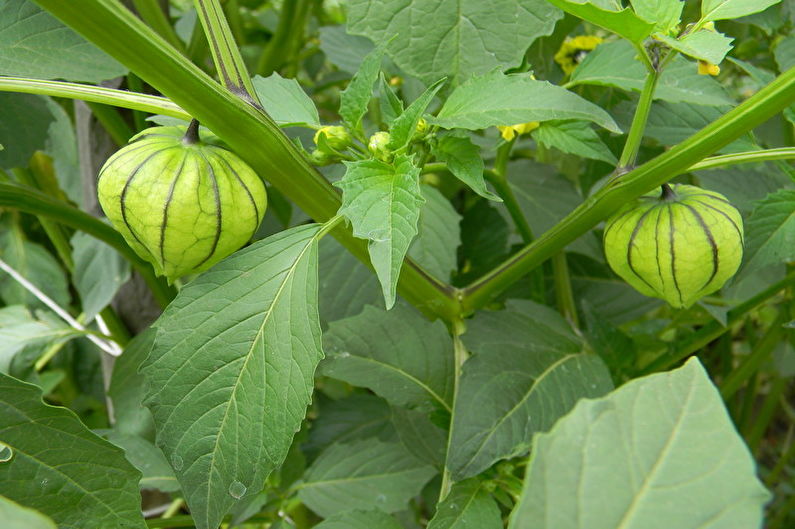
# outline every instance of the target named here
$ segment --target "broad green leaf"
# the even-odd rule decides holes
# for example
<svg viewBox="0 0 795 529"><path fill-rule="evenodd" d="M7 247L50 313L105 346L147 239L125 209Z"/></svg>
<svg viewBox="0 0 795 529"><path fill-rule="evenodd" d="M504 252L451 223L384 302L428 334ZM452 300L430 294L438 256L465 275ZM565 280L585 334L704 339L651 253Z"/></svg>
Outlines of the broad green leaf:
<svg viewBox="0 0 795 529"><path fill-rule="evenodd" d="M655 27L654 21L646 21L639 17L629 8L622 9L618 8L607 9L587 0L547 0L552 4L565 11L586 21L608 30L634 43L639 44L654 31Z"/></svg>
<svg viewBox="0 0 795 529"><path fill-rule="evenodd" d="M0 495L0 520L2 518L5 529L56 529L56 526L52 519L35 510L23 506Z"/></svg>
<svg viewBox="0 0 795 529"><path fill-rule="evenodd" d="M795 190L790 189L782 190L769 195L757 205L746 225L746 244L743 273L749 273L770 265L783 263L795 260Z"/></svg>
<svg viewBox="0 0 795 529"><path fill-rule="evenodd" d="M618 162L615 156L599 137L587 122L570 121L572 122L545 122L537 129L532 132L533 138L541 144L547 147L553 147L563 152L586 158L600 160L614 165Z"/></svg>
<svg viewBox="0 0 795 529"><path fill-rule="evenodd" d="M44 404L39 388L0 373L0 440L12 453L11 461L0 463L0 494L27 507L37 510L53 519L61 529L105 529L109 527L146 529L146 525L141 514L140 506L141 500L137 487L140 473L125 460L122 450L94 434L84 426L72 411Z"/></svg>
<svg viewBox="0 0 795 529"><path fill-rule="evenodd" d="M319 303L320 315L324 324L358 314L362 311L365 305L377 305L383 298L376 275L333 238L325 238L320 242L319 295Z"/></svg>
<svg viewBox="0 0 795 529"><path fill-rule="evenodd" d="M530 74L506 74L496 71L472 79L454 90L451 94L433 122L444 128L463 128L471 130L477 130L499 125L512 125L526 122L571 119L592 121L613 132L621 132L611 117L601 108L573 93L547 82L534 80Z"/></svg>
<svg viewBox="0 0 795 529"><path fill-rule="evenodd" d="M397 117L402 115L404 111L403 101L398 98L382 72L379 77L379 103L384 123L391 125Z"/></svg>
<svg viewBox="0 0 795 529"><path fill-rule="evenodd" d="M127 74L127 69L29 0L6 0L0 4L0 75L46 79L63 79L74 81L97 82L121 76Z"/></svg>
<svg viewBox="0 0 795 529"><path fill-rule="evenodd" d="M298 497L308 507L323 517L328 517L341 512L358 509L370 509L374 506L387 513L397 512L407 507L409 499L417 495L436 472L433 467L415 458L397 441L384 442L376 438L369 438L348 443L331 445L309 468L299 489Z"/></svg>
<svg viewBox="0 0 795 529"><path fill-rule="evenodd" d="M61 267L58 261L41 245L27 240L20 229L15 228L0 235L0 258L62 307L68 307L71 298L65 272ZM43 307L42 303L21 285L4 272L0 270L0 295L6 304L22 304L34 307Z"/></svg>
<svg viewBox="0 0 795 529"><path fill-rule="evenodd" d="M63 107L50 98L45 98L47 106L53 118L48 130L48 138L45 144L44 152L52 158L54 171L59 186L72 202L78 205L83 205L83 192L76 134L73 125L72 120Z"/></svg>
<svg viewBox="0 0 795 529"><path fill-rule="evenodd" d="M701 6L702 20L703 22L738 18L762 11L775 4L779 3L782 0L702 0Z"/></svg>
<svg viewBox="0 0 795 529"><path fill-rule="evenodd" d="M763 507L770 497L755 475L754 461L726 412L722 399L698 360L694 358L677 370L633 380L604 398L582 401L549 432L535 436L522 495L509 523L509 529L630 529L744 529L761 526Z"/></svg>
<svg viewBox="0 0 795 529"><path fill-rule="evenodd" d="M104 243L83 232L76 232L71 241L75 266L73 274L73 281L81 300L82 310L87 320L93 319L96 314L109 305L121 286L130 279L130 267L129 262L119 255L115 250Z"/></svg>
<svg viewBox="0 0 795 529"><path fill-rule="evenodd" d="M461 273L456 277L456 281L466 282L478 278L502 262L508 253L508 240L512 233L507 220L507 215L503 215L489 202L485 200L480 200L466 212L461 224L462 245L460 249L461 253Z"/></svg>
<svg viewBox="0 0 795 529"><path fill-rule="evenodd" d="M533 433L547 430L581 398L600 396L613 389L610 376L601 359L597 355L583 353L583 344L562 317L551 309L528 301L511 300L503 311L482 311L469 321L463 340L472 355L464 364L453 415L447 466L455 480L461 480L478 474L500 459L512 457L526 453L529 448Z"/></svg>
<svg viewBox="0 0 795 529"><path fill-rule="evenodd" d="M157 442L173 466L198 529L215 528L236 501L261 491L266 476L284 460L296 431L300 428L312 390L315 367L322 356L317 301L317 244L323 226L312 224L289 229L237 252L184 286L155 324L157 332L153 349L141 368L149 386L146 404L152 411L157 429Z"/></svg>
<svg viewBox="0 0 795 529"><path fill-rule="evenodd" d="M326 519L314 527L314 529L403 529L403 526L398 523L393 517L379 510L353 510L336 514Z"/></svg>
<svg viewBox="0 0 795 529"><path fill-rule="evenodd" d="M338 212L351 222L354 236L370 241L368 247L371 261L381 284L386 306L390 309L395 303L397 283L404 258L412 240L417 233L417 225L423 200L419 184L419 170L408 155L398 155L391 165L376 159L344 163L348 169L342 179L334 184L343 191L342 205Z"/></svg>
<svg viewBox="0 0 795 529"><path fill-rule="evenodd" d="M396 406L450 409L453 390L453 356L452 341L443 323L427 321L417 310L401 303L389 312L368 305L360 315L333 322L324 337L324 342L327 358L321 365L321 373L345 381L356 386L366 387Z"/></svg>
<svg viewBox="0 0 795 529"><path fill-rule="evenodd" d="M432 152L435 157L446 164L451 173L478 194L490 200L501 202L500 198L487 189L483 174L485 167L478 147L467 137L448 136L442 137L432 145Z"/></svg>
<svg viewBox="0 0 795 529"><path fill-rule="evenodd" d="M408 451L419 459L439 469L443 469L447 440L447 431L434 424L425 412L414 410L410 410L400 407L392 407L392 424L400 440Z"/></svg>
<svg viewBox="0 0 795 529"><path fill-rule="evenodd" d="M422 195L425 201L420 212L418 227L418 235L410 245L408 255L433 276L446 282L450 279L451 272L457 268L457 250L460 243L460 216L455 210L448 199L435 188L428 185L421 185Z"/></svg>
<svg viewBox="0 0 795 529"><path fill-rule="evenodd" d="M252 80L255 91L264 109L275 122L281 126L303 126L316 127L320 126L320 122L317 109L314 103L304 91L296 80L283 78L276 72L267 77L255 76Z"/></svg>
<svg viewBox="0 0 795 529"><path fill-rule="evenodd" d="M0 308L0 373L9 373L14 357L24 349L28 347L38 346L42 349L48 344L65 341L83 335L54 317L40 319L36 318L22 306L14 305Z"/></svg>
<svg viewBox="0 0 795 529"><path fill-rule="evenodd" d="M126 459L143 474L138 486L142 489L154 489L163 492L176 492L181 489L171 467L160 449L155 446L152 442L136 435L120 433L114 430L105 435L107 439L124 450Z"/></svg>
<svg viewBox="0 0 795 529"><path fill-rule="evenodd" d="M795 35L791 35L780 40L776 45L774 52L775 59L780 71L783 72L795 66Z"/></svg>
<svg viewBox="0 0 795 529"><path fill-rule="evenodd" d="M111 377L108 394L112 401L116 420L115 429L122 434L136 435L154 441L154 425L151 413L143 404L146 390L144 377L137 370L148 356L154 343L156 329L149 328L139 334L125 347L122 355L115 360Z"/></svg>
<svg viewBox="0 0 795 529"><path fill-rule="evenodd" d="M423 114L439 90L443 85L446 79L441 79L436 82L426 90L393 121L390 127L390 141L387 147L393 151L398 151L408 144L415 132L418 123Z"/></svg>
<svg viewBox="0 0 795 529"><path fill-rule="evenodd" d="M581 64L572 73L570 82L574 85L587 84L616 87L628 91L641 92L647 72L640 62L635 59L637 52L627 41L616 41L600 45L588 54ZM722 105L735 105L721 85L711 77L698 74L696 64L678 55L666 68L661 75L654 95L655 99L661 99L672 102L687 102L703 105L717 106Z"/></svg>
<svg viewBox="0 0 795 529"><path fill-rule="evenodd" d="M703 60L713 64L718 64L724 59L726 55L732 48L732 42L734 39L716 31L706 30L700 30L693 33L689 33L684 37L679 39L664 35L655 35L655 39L663 42L673 49L691 57Z"/></svg>
<svg viewBox="0 0 795 529"><path fill-rule="evenodd" d="M467 529L471 528L484 529L503 529L501 513L497 503L484 488L482 482L476 478L471 478L455 484L446 498L437 505L436 513L428 525L428 529Z"/></svg>
<svg viewBox="0 0 795 529"><path fill-rule="evenodd" d="M47 99L40 96L28 94L0 93L0 144L5 145L5 149L0 150L0 169L8 170L17 167L26 167L30 158L35 151L44 148L48 137L49 127L53 117L47 106ZM0 62L3 57L0 53Z"/></svg>
<svg viewBox="0 0 795 529"><path fill-rule="evenodd" d="M684 4L681 0L630 0L631 5L635 13L644 20L655 24L655 31L666 33L676 28L679 23Z"/></svg>
<svg viewBox="0 0 795 529"><path fill-rule="evenodd" d="M348 34L344 26L338 25L319 27L320 49L324 52L329 61L340 69L351 74L357 73L365 56L373 50L375 46L372 41L364 37Z"/></svg>
<svg viewBox="0 0 795 529"><path fill-rule="evenodd" d="M378 77L384 52L383 46L379 46L367 54L348 86L340 95L340 105L339 114L348 125L355 130L360 128L362 119L367 110L367 106L372 96L374 84Z"/></svg>
<svg viewBox="0 0 795 529"><path fill-rule="evenodd" d="M745 164L704 171L696 173L701 185L706 188L721 193L746 217L754 211L760 201L783 188L792 188L794 184L790 178L774 164Z"/></svg>
<svg viewBox="0 0 795 529"><path fill-rule="evenodd" d="M366 36L377 43L392 39L387 47L389 55L401 69L429 84L445 76L449 77L453 86L457 86L472 76L484 74L497 68L504 69L519 65L527 49L537 38L551 33L557 20L561 18L561 13L544 0L492 0L486 5L480 0L347 0L347 22L349 32Z"/></svg>

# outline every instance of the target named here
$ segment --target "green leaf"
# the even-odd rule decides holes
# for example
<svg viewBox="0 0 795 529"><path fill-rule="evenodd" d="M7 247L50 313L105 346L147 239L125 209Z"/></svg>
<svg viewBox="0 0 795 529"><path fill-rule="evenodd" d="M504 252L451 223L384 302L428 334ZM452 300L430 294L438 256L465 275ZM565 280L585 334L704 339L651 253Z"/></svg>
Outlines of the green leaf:
<svg viewBox="0 0 795 529"><path fill-rule="evenodd" d="M471 478L455 484L446 498L437 505L436 513L429 523L426 529L466 529L470 528L485 529L503 529L501 513L496 501L484 490L483 483L476 478Z"/></svg>
<svg viewBox="0 0 795 529"><path fill-rule="evenodd" d="M637 52L633 46L624 40L602 44L590 52L572 74L570 81L572 85L588 84L615 87L629 91L641 91L647 74L646 69L635 58ZM656 100L661 99L672 102L687 102L703 105L717 106L722 105L735 105L721 85L710 76L698 75L696 64L678 55L661 74L654 96Z"/></svg>
<svg viewBox="0 0 795 529"><path fill-rule="evenodd" d="M351 74L357 73L365 56L373 50L375 46L372 41L364 37L348 34L344 26L338 25L319 27L320 49L324 52L329 61L340 69Z"/></svg>
<svg viewBox="0 0 795 529"><path fill-rule="evenodd" d="M9 373L14 357L24 349L28 347L38 346L43 349L47 344L64 341L82 335L55 317L43 319L37 319L22 306L14 305L0 308L0 372Z"/></svg>
<svg viewBox="0 0 795 529"><path fill-rule="evenodd" d="M312 224L293 228L255 243L224 260L186 285L155 324L157 332L153 350L140 369L150 386L146 404L152 411L157 429L157 442L173 466L198 529L216 528L236 501L261 491L266 476L284 460L296 431L300 428L312 390L315 367L322 356L317 301L317 244L323 226Z"/></svg>
<svg viewBox="0 0 795 529"><path fill-rule="evenodd" d="M71 241L75 266L73 274L73 281L81 300L82 310L86 319L90 321L99 312L110 303L120 287L130 279L130 264L108 245L83 232L76 232Z"/></svg>
<svg viewBox="0 0 795 529"><path fill-rule="evenodd" d="M0 6L0 75L46 79L60 79L95 83L127 74L127 69L84 39L34 3L27 0L5 0Z"/></svg>
<svg viewBox="0 0 795 529"><path fill-rule="evenodd" d="M46 104L47 99L40 96L28 94L0 93L0 143L7 147L0 151L0 169L11 169L17 167L26 167L31 156L36 151L44 148L48 137L49 127L53 117ZM3 57L0 53L0 62Z"/></svg>
<svg viewBox="0 0 795 529"><path fill-rule="evenodd" d="M316 127L320 126L320 122L317 109L314 103L304 91L296 80L283 78L276 72L267 77L255 76L252 81L255 90L264 109L275 122L281 126L295 126Z"/></svg>
<svg viewBox="0 0 795 529"><path fill-rule="evenodd" d="M448 168L453 175L468 186L474 191L485 198L498 202L503 202L500 198L487 189L483 174L485 166L478 147L467 137L459 137L447 135L442 137L432 145L432 153L439 160L446 163Z"/></svg>
<svg viewBox="0 0 795 529"><path fill-rule="evenodd" d="M35 509L50 517L63 529L147 528L140 511L141 500L137 487L140 473L125 460L121 450L89 431L71 410L45 405L39 388L0 373L0 440L12 453L12 460L0 464L0 494L27 507Z"/></svg>
<svg viewBox="0 0 795 529"><path fill-rule="evenodd" d="M547 430L581 398L600 396L613 389L610 376L601 359L597 355L583 353L583 344L562 317L551 309L528 301L511 300L504 311L482 311L469 321L463 339L466 346L473 354L464 364L453 415L447 467L457 481L480 473L499 459L513 457L527 452L534 432Z"/></svg>
<svg viewBox="0 0 795 529"><path fill-rule="evenodd" d="M384 52L383 46L379 46L367 54L358 70L345 90L341 92L339 114L352 129L356 130L360 128L362 118L367 110L367 106L372 96L374 84L378 76Z"/></svg>
<svg viewBox="0 0 795 529"><path fill-rule="evenodd" d="M447 439L447 431L434 424L425 412L414 410L410 410L400 407L392 407L392 423L400 440L408 451L420 460L432 465L438 469L443 469Z"/></svg>
<svg viewBox="0 0 795 529"><path fill-rule="evenodd" d="M115 360L108 391L108 395L112 400L116 422L115 429L122 434L137 435L149 440L154 440L154 425L151 413L143 404L146 392L145 379L138 371L139 367L148 356L154 343L156 329L150 327L136 336L124 349L123 354Z"/></svg>
<svg viewBox="0 0 795 529"><path fill-rule="evenodd" d="M319 301L320 314L323 322L328 323L358 314L362 311L365 305L377 305L383 298L376 275L333 238L325 238L320 242Z"/></svg>
<svg viewBox="0 0 795 529"><path fill-rule="evenodd" d="M68 307L71 298L65 273L58 262L45 248L38 244L25 239L21 230L15 228L0 235L0 258L62 307ZM44 307L37 298L4 272L0 271L0 295L7 304L22 304L33 307Z"/></svg>
<svg viewBox="0 0 795 529"><path fill-rule="evenodd" d="M684 3L680 0L630 0L634 12L641 18L647 21L655 24L655 31L661 32L666 34L671 30L675 29L680 21Z"/></svg>
<svg viewBox="0 0 795 529"><path fill-rule="evenodd" d="M570 122L546 122L532 132L532 137L541 144L547 147L553 147L563 152L590 159L600 160L613 165L617 164L617 159L592 128L585 122L572 121Z"/></svg>
<svg viewBox="0 0 795 529"><path fill-rule="evenodd" d="M433 122L444 128L463 128L471 130L477 130L499 125L511 125L535 121L574 119L592 121L613 132L621 132L611 117L601 108L573 93L544 81L534 80L530 74L512 74L506 75L497 70L488 74L474 78L455 89L451 94Z"/></svg>
<svg viewBox="0 0 795 529"><path fill-rule="evenodd" d="M180 487L172 469L160 449L151 442L139 436L121 433L114 430L108 433L107 439L124 450L126 459L143 474L139 483L140 489L154 489L163 492L178 492Z"/></svg>
<svg viewBox="0 0 795 529"><path fill-rule="evenodd" d="M732 205L747 217L757 206L757 202L778 191L783 188L791 188L793 184L792 180L774 164L746 164L705 171L696 172L701 185L706 188L720 193L726 197Z"/></svg>
<svg viewBox="0 0 795 529"><path fill-rule="evenodd" d="M663 42L673 49L691 57L703 60L713 64L718 64L724 59L726 55L732 48L732 42L734 39L716 31L702 29L694 33L689 33L685 37L678 39L665 35L657 34L654 38Z"/></svg>
<svg viewBox="0 0 795 529"><path fill-rule="evenodd" d="M779 3L782 0L703 0L701 4L702 21L704 22L737 18L755 13L760 12L775 4Z"/></svg>
<svg viewBox="0 0 795 529"><path fill-rule="evenodd" d="M48 136L44 150L53 160L53 167L58 184L71 201L78 205L83 205L83 194L77 140L73 124L71 119L63 107L50 98L45 98L47 106L54 119L48 128Z"/></svg>
<svg viewBox="0 0 795 529"><path fill-rule="evenodd" d="M791 35L780 40L776 45L774 52L775 59L780 71L783 72L795 66L795 35Z"/></svg>
<svg viewBox="0 0 795 529"><path fill-rule="evenodd" d="M391 126L395 119L403 114L404 110L403 102L397 96L389 85L382 71L379 77L379 102L384 122Z"/></svg>
<svg viewBox="0 0 795 529"><path fill-rule="evenodd" d="M0 495L0 519L2 519L6 529L56 529L56 526L52 519L35 510L27 508Z"/></svg>
<svg viewBox="0 0 795 529"><path fill-rule="evenodd" d="M446 282L450 279L451 272L457 268L457 250L460 243L460 229L459 225L461 217L455 210L448 199L435 188L428 185L421 185L421 191L425 202L420 212L418 228L418 235L411 244L408 255L435 277Z"/></svg>
<svg viewBox="0 0 795 529"><path fill-rule="evenodd" d="M347 170L342 179L334 184L343 191L342 205L338 212L351 222L354 236L370 241L368 248L372 264L380 281L387 309L395 303L397 283L404 258L412 240L417 233L417 223L424 200L419 187L419 170L408 155L398 155L392 165L375 159L345 163Z"/></svg>
<svg viewBox="0 0 795 529"><path fill-rule="evenodd" d="M602 399L582 401L549 432L535 437L522 495L509 523L509 529L547 529L552 519L556 529L671 529L694 529L699 528L742 529L761 526L763 507L770 497L755 475L754 461L728 416L721 397L698 360L694 358L677 370L633 380Z"/></svg>
<svg viewBox="0 0 795 529"><path fill-rule="evenodd" d="M393 517L379 510L353 510L339 513L328 518L313 528L316 529L403 529L403 526L398 523Z"/></svg>
<svg viewBox="0 0 795 529"><path fill-rule="evenodd" d="M388 312L368 305L360 315L332 323L323 340L327 356L321 366L322 373L360 387L366 387L396 406L450 409L453 391L453 355L452 342L444 324L439 321L429 323L416 309L400 304Z"/></svg>
<svg viewBox="0 0 795 529"><path fill-rule="evenodd" d="M446 79L441 79L436 82L426 90L402 113L393 121L390 127L390 141L387 147L393 151L398 151L408 144L415 132L418 123L423 114L441 87L445 84Z"/></svg>
<svg viewBox="0 0 795 529"><path fill-rule="evenodd" d="M746 231L746 247L744 258L743 274L747 274L773 264L778 264L795 260L795 190L783 189L768 196L757 205L747 222Z"/></svg>
<svg viewBox="0 0 795 529"><path fill-rule="evenodd" d="M503 69L519 65L527 49L537 38L551 33L562 14L543 0L491 0L486 10L481 0L457 0L450 2L443 0L347 0L347 20L349 32L369 37L373 42L382 42L392 38L387 48L390 56L401 69L429 84L445 76L449 77L453 86L457 86L472 76L486 73L496 68Z"/></svg>
<svg viewBox="0 0 795 529"><path fill-rule="evenodd" d="M344 444L334 444L323 452L307 471L298 493L299 499L311 509L323 517L329 517L341 512L358 509L370 509L374 506L387 513L397 512L406 508L409 500L420 492L423 487L436 473L433 467L415 458L397 441L383 442L373 437Z"/></svg>
<svg viewBox="0 0 795 529"><path fill-rule="evenodd" d="M646 21L639 17L629 8L606 9L586 0L546 0L550 3L565 11L586 21L608 30L634 43L639 44L654 31L655 25L652 21Z"/></svg>

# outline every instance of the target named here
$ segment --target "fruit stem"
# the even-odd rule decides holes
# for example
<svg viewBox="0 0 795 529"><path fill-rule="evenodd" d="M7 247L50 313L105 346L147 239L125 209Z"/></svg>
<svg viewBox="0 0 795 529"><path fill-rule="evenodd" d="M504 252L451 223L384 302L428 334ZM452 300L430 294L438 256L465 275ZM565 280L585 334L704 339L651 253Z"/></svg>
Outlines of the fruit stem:
<svg viewBox="0 0 795 529"><path fill-rule="evenodd" d="M199 121L195 119L191 119L190 123L182 140L184 144L192 145L197 143L200 141L199 132Z"/></svg>
<svg viewBox="0 0 795 529"><path fill-rule="evenodd" d="M670 186L666 183L661 185L661 191L660 200L673 200L676 198L676 194Z"/></svg>

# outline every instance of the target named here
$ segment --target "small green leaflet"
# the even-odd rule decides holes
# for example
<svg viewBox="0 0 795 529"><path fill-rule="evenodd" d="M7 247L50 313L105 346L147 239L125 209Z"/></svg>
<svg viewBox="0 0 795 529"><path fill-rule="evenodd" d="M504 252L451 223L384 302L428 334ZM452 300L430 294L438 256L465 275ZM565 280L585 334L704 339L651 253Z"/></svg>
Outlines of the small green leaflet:
<svg viewBox="0 0 795 529"><path fill-rule="evenodd" d="M423 114L435 95L444 84L445 79L441 79L427 89L402 113L392 122L389 130L391 137L390 141L387 147L393 152L397 152L408 144L414 134L418 123Z"/></svg>
<svg viewBox="0 0 795 529"><path fill-rule="evenodd" d="M115 250L103 242L83 232L75 232L70 241L74 251L73 254L75 265L73 273L73 282L82 302L83 312L87 321L93 320L94 316L108 305L121 287L130 277L130 265L128 261L120 256Z"/></svg>
<svg viewBox="0 0 795 529"><path fill-rule="evenodd" d="M762 526L763 505L771 498L756 476L755 462L728 415L720 395L697 358L692 358L682 368L633 380L603 398L582 401L547 433L535 435L522 494L509 522L509 529L550 529L549 520L554 520L554 529L692 529L743 529Z"/></svg>
<svg viewBox="0 0 795 529"><path fill-rule="evenodd" d="M719 32L707 30L700 30L694 33L691 33L680 39L675 38L659 34L654 36L654 38L663 42L672 48L684 54L694 58L703 60L713 64L718 64L724 59L726 55L732 48L732 44L733 39Z"/></svg>
<svg viewBox="0 0 795 529"><path fill-rule="evenodd" d="M0 495L0 519L2 519L6 529L57 529L55 523L48 517L35 510L24 507L17 503Z"/></svg>
<svg viewBox="0 0 795 529"><path fill-rule="evenodd" d="M702 18L703 22L737 18L760 12L775 4L779 3L782 0L702 0L701 6Z"/></svg>
<svg viewBox="0 0 795 529"><path fill-rule="evenodd" d="M547 82L534 80L531 74L512 74L506 75L497 70L488 74L474 78L455 89L432 122L444 128L463 128L471 130L477 130L499 125L512 125L535 121L574 119L592 121L612 132L621 133L620 129L609 114L596 105L565 89Z"/></svg>
<svg viewBox="0 0 795 529"><path fill-rule="evenodd" d="M563 152L586 158L600 160L613 165L617 164L617 159L588 123L579 121L561 122L550 121L544 123L537 129L532 132L532 137L540 143L548 147L553 147Z"/></svg>
<svg viewBox="0 0 795 529"><path fill-rule="evenodd" d="M412 240L417 233L417 225L421 207L424 202L419 185L419 170L408 155L397 155L391 165L375 159L345 163L347 170L342 179L334 184L343 191L342 206L338 212L352 222L354 236L369 240L369 250L371 261L381 284L387 308L391 308L395 301L397 284L403 261Z"/></svg>
<svg viewBox="0 0 795 529"><path fill-rule="evenodd" d="M382 118L387 125L391 125L394 120L403 113L404 109L403 101L397 97L397 96L389 85L382 71L379 77L379 103L382 114Z"/></svg>
<svg viewBox="0 0 795 529"><path fill-rule="evenodd" d="M501 513L497 503L485 489L483 484L478 478L471 478L455 484L446 498L437 505L436 513L429 523L426 529L503 529Z"/></svg>
<svg viewBox="0 0 795 529"><path fill-rule="evenodd" d="M354 76L346 89L340 95L340 105L339 114L348 125L354 130L359 130L362 118L366 112L368 104L372 96L374 84L378 77L384 52L383 44L367 54L362 62L358 71Z"/></svg>
<svg viewBox="0 0 795 529"><path fill-rule="evenodd" d="M127 529L145 529L146 525L140 511L141 499L137 485L141 475L125 458L122 450L94 434L69 409L47 405L43 402L40 388L0 373L0 438L5 448L11 451L11 459L0 464L0 494L27 507L37 510L53 519L61 529L105 529L111 527Z"/></svg>
<svg viewBox="0 0 795 529"><path fill-rule="evenodd" d="M446 164L451 173L482 197L498 202L503 202L500 198L488 190L484 178L485 166L478 147L468 137L442 136L432 146L433 155L438 159Z"/></svg>
<svg viewBox="0 0 795 529"><path fill-rule="evenodd" d="M568 0L546 0L550 3L565 11L586 21L602 27L638 45L655 30L655 25L639 17L629 8L612 10L597 6L595 2Z"/></svg>
<svg viewBox="0 0 795 529"><path fill-rule="evenodd" d="M274 73L268 77L255 76L252 81L255 90L264 109L273 120L282 127L291 126L320 127L320 121L317 109L313 101L304 91L296 80L282 78L278 73Z"/></svg>
<svg viewBox="0 0 795 529"><path fill-rule="evenodd" d="M152 351L140 369L150 386L145 404L151 409L157 429L157 442L172 465L198 529L216 529L227 512L241 500L261 492L266 476L282 463L303 420L312 391L314 371L322 356L317 300L318 239L324 234L323 225L311 224L292 228L257 242L227 258L186 285L155 324L157 333Z"/></svg>
<svg viewBox="0 0 795 529"><path fill-rule="evenodd" d="M680 22L681 14L685 3L680 0L630 0L634 12L641 18L647 21L655 24L655 31L667 34L670 30L674 30Z"/></svg>
<svg viewBox="0 0 795 529"><path fill-rule="evenodd" d="M795 190L789 189L783 189L767 196L763 201L759 202L747 222L746 231L746 247L742 275L756 271L767 266L795 260Z"/></svg>

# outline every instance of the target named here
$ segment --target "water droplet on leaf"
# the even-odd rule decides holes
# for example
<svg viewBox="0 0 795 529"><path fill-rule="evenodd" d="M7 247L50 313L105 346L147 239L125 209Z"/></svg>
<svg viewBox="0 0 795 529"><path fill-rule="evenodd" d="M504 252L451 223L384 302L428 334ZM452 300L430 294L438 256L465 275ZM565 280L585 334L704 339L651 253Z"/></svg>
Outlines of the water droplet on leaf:
<svg viewBox="0 0 795 529"><path fill-rule="evenodd" d="M4 463L10 461L13 457L13 450L8 446L0 442L0 463Z"/></svg>
<svg viewBox="0 0 795 529"><path fill-rule="evenodd" d="M235 480L230 485L228 491L231 496L236 499L240 499L246 492L247 488L244 484L239 481Z"/></svg>
<svg viewBox="0 0 795 529"><path fill-rule="evenodd" d="M175 471L178 471L182 469L183 465L183 459L178 455L172 455L171 460L172 466Z"/></svg>

